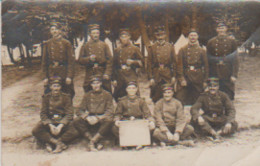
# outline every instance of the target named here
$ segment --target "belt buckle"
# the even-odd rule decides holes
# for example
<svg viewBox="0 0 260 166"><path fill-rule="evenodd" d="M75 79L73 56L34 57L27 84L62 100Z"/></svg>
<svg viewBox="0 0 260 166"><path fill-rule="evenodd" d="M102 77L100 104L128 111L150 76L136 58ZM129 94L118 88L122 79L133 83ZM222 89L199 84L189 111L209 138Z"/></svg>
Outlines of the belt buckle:
<svg viewBox="0 0 260 166"><path fill-rule="evenodd" d="M190 66L190 70L193 71L195 70L195 67L194 66Z"/></svg>
<svg viewBox="0 0 260 166"><path fill-rule="evenodd" d="M164 69L164 64L160 64L159 67L160 69Z"/></svg>
<svg viewBox="0 0 260 166"><path fill-rule="evenodd" d="M59 66L59 62L55 61L53 61L53 67L58 67Z"/></svg>
<svg viewBox="0 0 260 166"><path fill-rule="evenodd" d="M223 60L220 60L218 64L221 65L225 64L224 63Z"/></svg>
<svg viewBox="0 0 260 166"><path fill-rule="evenodd" d="M212 118L217 118L217 114L215 113L213 113L212 116Z"/></svg>
<svg viewBox="0 0 260 166"><path fill-rule="evenodd" d="M98 63L94 63L94 68L97 68L99 66Z"/></svg>
<svg viewBox="0 0 260 166"><path fill-rule="evenodd" d="M121 67L123 70L127 69L127 66L126 65L122 65Z"/></svg>
<svg viewBox="0 0 260 166"><path fill-rule="evenodd" d="M58 114L54 114L53 117L53 119L59 119L60 117Z"/></svg>

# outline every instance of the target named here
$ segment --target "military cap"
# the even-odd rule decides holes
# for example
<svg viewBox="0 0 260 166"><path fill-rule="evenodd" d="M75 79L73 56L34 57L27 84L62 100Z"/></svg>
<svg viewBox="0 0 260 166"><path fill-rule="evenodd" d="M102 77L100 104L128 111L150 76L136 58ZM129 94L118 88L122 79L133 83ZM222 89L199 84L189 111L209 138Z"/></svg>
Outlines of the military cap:
<svg viewBox="0 0 260 166"><path fill-rule="evenodd" d="M167 84L163 84L162 87L163 91L170 90L174 91L173 90L173 88L172 84L166 83Z"/></svg>
<svg viewBox="0 0 260 166"><path fill-rule="evenodd" d="M208 85L211 86L218 86L219 84L219 79L215 77L210 77L207 82L208 82Z"/></svg>
<svg viewBox="0 0 260 166"><path fill-rule="evenodd" d="M96 81L102 82L102 77L99 75L93 75L93 77L92 75L90 79L91 83L93 82Z"/></svg>
<svg viewBox="0 0 260 166"><path fill-rule="evenodd" d="M157 26L155 26L154 29L154 33L155 35L160 34L164 34L165 32L165 26L161 25Z"/></svg>
<svg viewBox="0 0 260 166"><path fill-rule="evenodd" d="M98 30L100 30L100 25L96 24L90 24L88 27L89 31L97 29Z"/></svg>
<svg viewBox="0 0 260 166"><path fill-rule="evenodd" d="M50 24L50 27L54 26L59 29L62 27L60 22L56 21L52 21Z"/></svg>
<svg viewBox="0 0 260 166"><path fill-rule="evenodd" d="M123 28L125 29L120 29L120 35L119 33L120 37L122 35L130 35L130 30L127 28Z"/></svg>
<svg viewBox="0 0 260 166"><path fill-rule="evenodd" d="M188 34L192 33L193 32L197 33L198 35L198 33L197 29L193 28L191 28Z"/></svg>
<svg viewBox="0 0 260 166"><path fill-rule="evenodd" d="M137 82L135 81L129 81L127 85L127 87L133 85L137 87Z"/></svg>
<svg viewBox="0 0 260 166"><path fill-rule="evenodd" d="M50 79L50 84L61 84L61 77L57 76L52 76Z"/></svg>

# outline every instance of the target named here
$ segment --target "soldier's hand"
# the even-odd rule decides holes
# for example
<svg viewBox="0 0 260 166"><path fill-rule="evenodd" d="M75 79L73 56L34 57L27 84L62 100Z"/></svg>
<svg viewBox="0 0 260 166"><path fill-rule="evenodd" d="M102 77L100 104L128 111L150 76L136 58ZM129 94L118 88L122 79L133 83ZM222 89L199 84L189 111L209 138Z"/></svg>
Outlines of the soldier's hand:
<svg viewBox="0 0 260 166"><path fill-rule="evenodd" d="M175 132L173 136L173 141L178 142L180 138L180 137L179 133Z"/></svg>
<svg viewBox="0 0 260 166"><path fill-rule="evenodd" d="M150 86L154 86L155 82L154 79L150 79Z"/></svg>
<svg viewBox="0 0 260 166"><path fill-rule="evenodd" d="M151 130L155 129L155 123L151 121L149 123L149 129Z"/></svg>
<svg viewBox="0 0 260 166"><path fill-rule="evenodd" d="M199 125L203 125L205 121L201 115L200 117L199 115L198 120Z"/></svg>
<svg viewBox="0 0 260 166"><path fill-rule="evenodd" d="M174 138L172 133L169 131L167 132L166 133L167 137L169 141L173 141Z"/></svg>
<svg viewBox="0 0 260 166"><path fill-rule="evenodd" d="M131 120L135 120L135 118L136 117L132 116L128 119Z"/></svg>
<svg viewBox="0 0 260 166"><path fill-rule="evenodd" d="M176 80L176 78L174 77L172 77L171 82L172 85L175 84Z"/></svg>
<svg viewBox="0 0 260 166"><path fill-rule="evenodd" d="M48 78L45 78L43 81L45 86L48 85Z"/></svg>
<svg viewBox="0 0 260 166"><path fill-rule="evenodd" d="M135 60L129 59L127 59L126 64L130 66L134 61Z"/></svg>
<svg viewBox="0 0 260 166"><path fill-rule="evenodd" d="M232 127L231 123L227 123L224 128L223 130L223 134L229 134L231 131L231 127Z"/></svg>
<svg viewBox="0 0 260 166"><path fill-rule="evenodd" d="M98 122L98 118L94 116L89 116L88 115L87 120L90 125L94 125Z"/></svg>
<svg viewBox="0 0 260 166"><path fill-rule="evenodd" d="M230 79L234 84L236 81L236 77L232 76L231 75Z"/></svg>
<svg viewBox="0 0 260 166"><path fill-rule="evenodd" d="M110 77L108 76L110 75L104 74L103 77L104 80L109 80Z"/></svg>
<svg viewBox="0 0 260 166"><path fill-rule="evenodd" d="M56 128L57 136L59 134L64 126L64 124L59 124Z"/></svg>
<svg viewBox="0 0 260 166"><path fill-rule="evenodd" d="M115 79L112 83L112 84L115 88L117 85L117 81Z"/></svg>
<svg viewBox="0 0 260 166"><path fill-rule="evenodd" d="M187 86L187 81L186 80L182 80L181 82L181 86Z"/></svg>
<svg viewBox="0 0 260 166"><path fill-rule="evenodd" d="M120 121L118 120L116 121L115 122L115 126L119 127L120 125Z"/></svg>
<svg viewBox="0 0 260 166"><path fill-rule="evenodd" d="M71 78L67 77L66 80L66 84L69 85L73 82L72 81Z"/></svg>
<svg viewBox="0 0 260 166"><path fill-rule="evenodd" d="M96 62L96 55L91 55L90 58L90 60L94 62L95 60Z"/></svg>
<svg viewBox="0 0 260 166"><path fill-rule="evenodd" d="M206 82L203 82L203 88L206 89L208 85L207 84Z"/></svg>

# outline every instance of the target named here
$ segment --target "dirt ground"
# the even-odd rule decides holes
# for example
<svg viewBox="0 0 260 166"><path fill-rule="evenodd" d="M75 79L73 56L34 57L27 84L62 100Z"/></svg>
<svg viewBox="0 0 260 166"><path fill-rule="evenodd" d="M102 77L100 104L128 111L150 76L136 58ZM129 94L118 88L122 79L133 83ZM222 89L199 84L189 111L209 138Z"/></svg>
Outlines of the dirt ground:
<svg viewBox="0 0 260 166"><path fill-rule="evenodd" d="M43 90L42 76L40 70L31 71L32 75L19 79L15 82L10 79L7 84L8 76L3 69L3 76L2 103L2 159L1 161L3 166L21 166L25 165L34 166L60 166L75 165L79 166L98 165L107 166L111 165L150 166L164 165L189 166L193 165L198 166L221 166L256 166L260 165L260 116L259 112L260 104L260 57L247 57L241 61L239 76L236 86L236 98L234 102L237 112L236 118L239 124L239 132L230 138L225 138L224 142L216 144L206 140L199 140L194 147L185 147L180 145L162 148L160 147L148 147L140 151L128 150L123 151L118 148L109 148L99 152L87 152L83 142L73 143L69 149L60 154L52 155L43 150L36 150L35 143L31 133L32 128L40 119L39 115L40 111L41 97ZM79 71L75 79L75 85L76 95L74 99L74 106L77 107L83 96L83 91L82 87L84 75L83 69L78 67ZM146 98L150 108L154 108L148 96L149 92L147 81L140 79L141 95Z"/></svg>

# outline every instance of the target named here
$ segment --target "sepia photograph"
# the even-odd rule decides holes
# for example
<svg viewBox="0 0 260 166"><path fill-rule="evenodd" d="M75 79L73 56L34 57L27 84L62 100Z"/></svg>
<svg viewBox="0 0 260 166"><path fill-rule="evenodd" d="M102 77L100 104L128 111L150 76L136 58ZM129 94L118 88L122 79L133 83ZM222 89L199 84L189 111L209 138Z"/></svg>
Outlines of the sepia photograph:
<svg viewBox="0 0 260 166"><path fill-rule="evenodd" d="M260 166L260 0L255 0L2 0L0 4L1 8L1 155L1 166L216 166Z"/></svg>

